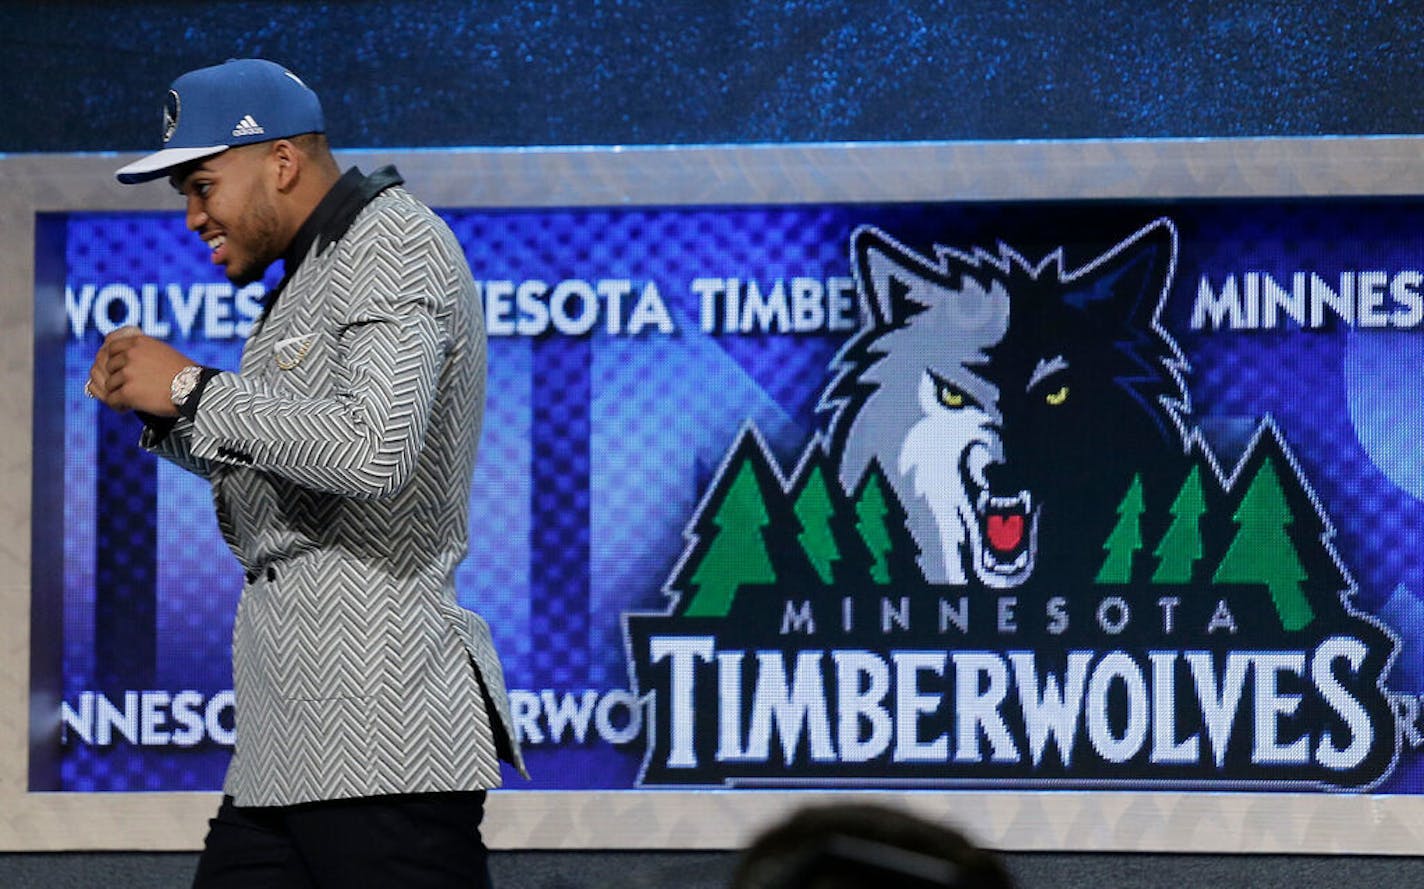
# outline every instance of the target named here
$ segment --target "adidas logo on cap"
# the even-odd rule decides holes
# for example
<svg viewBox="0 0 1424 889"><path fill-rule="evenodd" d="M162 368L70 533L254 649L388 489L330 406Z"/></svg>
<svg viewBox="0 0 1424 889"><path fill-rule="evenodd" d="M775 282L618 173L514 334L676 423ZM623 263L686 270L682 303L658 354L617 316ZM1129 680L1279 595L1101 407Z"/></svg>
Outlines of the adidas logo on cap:
<svg viewBox="0 0 1424 889"><path fill-rule="evenodd" d="M241 137L264 134L265 130L250 114L244 116L237 124L232 131L233 137Z"/></svg>

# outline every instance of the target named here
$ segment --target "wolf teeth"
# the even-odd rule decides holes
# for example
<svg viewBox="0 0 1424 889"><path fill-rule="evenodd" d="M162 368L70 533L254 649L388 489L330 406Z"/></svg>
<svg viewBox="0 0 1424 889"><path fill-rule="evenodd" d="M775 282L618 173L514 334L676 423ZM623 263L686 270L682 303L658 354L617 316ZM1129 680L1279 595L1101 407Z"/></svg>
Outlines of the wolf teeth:
<svg viewBox="0 0 1424 889"><path fill-rule="evenodd" d="M1031 494L1025 490L1012 497L1000 496L989 496L987 507L999 510L1020 510L1025 513L1030 512L1032 507Z"/></svg>
<svg viewBox="0 0 1424 889"><path fill-rule="evenodd" d="M1001 511L1017 510L1029 515L1033 510L1032 493L1026 489L1013 496L992 495L986 490L980 492L978 499L978 510L982 515L991 509Z"/></svg>
<svg viewBox="0 0 1424 889"><path fill-rule="evenodd" d="M1027 567L1029 556L1029 551L1022 552L1010 563L1004 563L994 559L990 550L984 549L981 560L985 569L997 574L1010 575L1022 570Z"/></svg>

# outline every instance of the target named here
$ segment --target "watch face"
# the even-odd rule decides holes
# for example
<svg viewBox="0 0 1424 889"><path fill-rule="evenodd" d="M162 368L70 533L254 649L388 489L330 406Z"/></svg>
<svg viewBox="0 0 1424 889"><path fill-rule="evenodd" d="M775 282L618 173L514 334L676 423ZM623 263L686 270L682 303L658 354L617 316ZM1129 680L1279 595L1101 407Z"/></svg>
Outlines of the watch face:
<svg viewBox="0 0 1424 889"><path fill-rule="evenodd" d="M188 366L178 372L173 379L170 386L170 398L175 406L182 407L191 395L195 387L201 371L197 366Z"/></svg>

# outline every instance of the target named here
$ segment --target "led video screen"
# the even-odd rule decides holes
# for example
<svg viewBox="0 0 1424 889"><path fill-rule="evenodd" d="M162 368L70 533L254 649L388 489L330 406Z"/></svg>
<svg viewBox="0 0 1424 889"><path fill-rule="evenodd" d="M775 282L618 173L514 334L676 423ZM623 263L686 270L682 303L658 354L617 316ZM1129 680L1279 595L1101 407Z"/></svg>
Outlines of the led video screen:
<svg viewBox="0 0 1424 889"><path fill-rule="evenodd" d="M470 555L455 572L459 602L490 620L532 779L505 771L510 797L532 791L674 796L691 813L703 792L972 792L977 800L1071 791L1075 795L1410 797L1423 793L1423 552L1424 203L1409 197L1327 196L708 202L487 207L437 203L473 268L489 341L488 400L470 508ZM221 540L207 485L138 449L139 419L107 412L82 393L87 367L104 334L134 324L205 365L232 369L280 269L247 288L225 282L177 211L69 209L35 214L37 299L63 295L63 323L35 328L34 378L64 409L34 414L30 629L28 793L92 795L219 790L235 736L228 646L243 574Z"/></svg>

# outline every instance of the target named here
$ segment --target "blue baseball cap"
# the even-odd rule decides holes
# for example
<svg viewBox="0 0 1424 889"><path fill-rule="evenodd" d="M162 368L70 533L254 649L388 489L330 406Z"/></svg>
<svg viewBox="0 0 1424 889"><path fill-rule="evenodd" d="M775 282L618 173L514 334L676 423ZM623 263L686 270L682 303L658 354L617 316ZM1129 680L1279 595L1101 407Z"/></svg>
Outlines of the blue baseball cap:
<svg viewBox="0 0 1424 889"><path fill-rule="evenodd" d="M260 59L239 59L185 73L172 83L163 106L163 148L116 171L119 182L131 185L163 177L176 166L214 155L230 148L304 134L324 132L324 119L318 96L294 74L278 64Z"/></svg>

